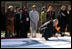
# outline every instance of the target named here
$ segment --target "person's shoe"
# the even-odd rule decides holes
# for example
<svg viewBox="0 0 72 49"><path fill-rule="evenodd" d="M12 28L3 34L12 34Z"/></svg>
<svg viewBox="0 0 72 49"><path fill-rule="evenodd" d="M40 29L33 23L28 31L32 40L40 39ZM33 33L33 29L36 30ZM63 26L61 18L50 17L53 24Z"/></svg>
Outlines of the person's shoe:
<svg viewBox="0 0 72 49"><path fill-rule="evenodd" d="M49 41L49 39L46 39L46 41Z"/></svg>
<svg viewBox="0 0 72 49"><path fill-rule="evenodd" d="M50 39L46 38L44 39L47 41Z"/></svg>
<svg viewBox="0 0 72 49"><path fill-rule="evenodd" d="M41 36L44 37L44 35Z"/></svg>
<svg viewBox="0 0 72 49"><path fill-rule="evenodd" d="M65 35L65 33L62 33L61 36L64 37Z"/></svg>

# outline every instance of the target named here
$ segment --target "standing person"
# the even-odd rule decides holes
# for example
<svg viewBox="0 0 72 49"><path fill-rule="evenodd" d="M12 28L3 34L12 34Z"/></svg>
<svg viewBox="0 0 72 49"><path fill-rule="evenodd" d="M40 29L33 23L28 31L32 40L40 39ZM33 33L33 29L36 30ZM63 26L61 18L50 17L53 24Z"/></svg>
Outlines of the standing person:
<svg viewBox="0 0 72 49"><path fill-rule="evenodd" d="M6 24L7 36L10 37L14 36L14 23L15 15L14 11L13 6L9 6L8 8L9 10L6 14L7 19L6 20Z"/></svg>
<svg viewBox="0 0 72 49"><path fill-rule="evenodd" d="M43 24L40 28L40 33L43 33L44 35L45 40L49 40L47 39L53 36L54 35L56 34L54 33L57 33L56 27L58 24L58 19L53 19L55 20L50 20Z"/></svg>
<svg viewBox="0 0 72 49"><path fill-rule="evenodd" d="M23 12L25 21L24 19L25 28L24 26L25 29L23 30L25 30L24 35L26 39L27 37L27 33L30 29L30 20L29 16L28 9L27 7L24 7L24 11Z"/></svg>
<svg viewBox="0 0 72 49"><path fill-rule="evenodd" d="M62 36L64 36L66 26L67 22L66 23L67 19L67 15L68 16L66 8L66 6L62 6L58 14L58 18L59 22L58 26L60 26L60 31Z"/></svg>
<svg viewBox="0 0 72 49"><path fill-rule="evenodd" d="M6 18L4 8L2 6L1 11L1 24L0 22L1 26L1 34L3 30L4 33L5 31L5 38L7 33L6 32Z"/></svg>
<svg viewBox="0 0 72 49"><path fill-rule="evenodd" d="M22 7L24 13L25 9L25 5L24 7Z"/></svg>
<svg viewBox="0 0 72 49"><path fill-rule="evenodd" d="M68 28L67 31L70 32L70 36L71 34L71 6L69 4L68 8L68 12L67 10L68 15L67 20L68 18L67 22L68 26L66 27Z"/></svg>
<svg viewBox="0 0 72 49"><path fill-rule="evenodd" d="M41 24L44 24L46 21L46 6L43 6L41 14Z"/></svg>
<svg viewBox="0 0 72 49"><path fill-rule="evenodd" d="M1 26L1 31L6 31L6 20L5 13L3 8L1 8L1 24L0 22Z"/></svg>
<svg viewBox="0 0 72 49"><path fill-rule="evenodd" d="M53 8L54 7L50 6L49 5L46 17L46 21L47 21L55 19L55 11L54 13Z"/></svg>
<svg viewBox="0 0 72 49"><path fill-rule="evenodd" d="M19 12L19 7L16 7L14 12L16 13L14 14L18 14Z"/></svg>
<svg viewBox="0 0 72 49"><path fill-rule="evenodd" d="M15 18L18 13L19 15L19 7L16 7L14 11L15 15ZM17 24L15 19L15 23L14 27L15 29L15 33L17 32L16 29L17 29L16 26L17 26L16 23Z"/></svg>
<svg viewBox="0 0 72 49"><path fill-rule="evenodd" d="M20 13L20 9L19 8L19 13L17 12L18 10L16 8L15 17L15 28L16 36L15 37L19 38L20 36L20 22L21 18L20 20L20 14L22 11Z"/></svg>
<svg viewBox="0 0 72 49"><path fill-rule="evenodd" d="M33 5L32 8L32 12L31 10L29 14L30 18L30 25L31 33L32 37L36 37L37 24L38 24L39 18L39 14L36 10L36 5Z"/></svg>
<svg viewBox="0 0 72 49"><path fill-rule="evenodd" d="M23 20L25 20L24 16L23 11L22 9L19 9L19 14L16 14L16 20L15 18L16 24L16 30L17 34L16 37L26 38L24 37L27 36L23 33L25 33L25 21Z"/></svg>

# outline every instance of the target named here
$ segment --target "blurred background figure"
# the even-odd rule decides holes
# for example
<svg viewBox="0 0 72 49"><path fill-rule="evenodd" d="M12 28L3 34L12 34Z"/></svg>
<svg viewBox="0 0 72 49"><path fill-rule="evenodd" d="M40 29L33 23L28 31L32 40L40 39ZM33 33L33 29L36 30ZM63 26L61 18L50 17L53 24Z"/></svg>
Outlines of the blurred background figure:
<svg viewBox="0 0 72 49"><path fill-rule="evenodd" d="M59 22L58 26L60 26L61 37L62 36L64 36L65 32L65 30L67 23L68 14L67 13L66 6L61 6L61 8L58 14L58 18Z"/></svg>
<svg viewBox="0 0 72 49"><path fill-rule="evenodd" d="M1 31L5 31L6 29L6 20L4 8L2 6L1 11Z"/></svg>
<svg viewBox="0 0 72 49"><path fill-rule="evenodd" d="M15 15L14 11L13 6L9 6L8 9L7 13L6 14L6 27L7 33L7 37L13 37L14 35L14 23Z"/></svg>
<svg viewBox="0 0 72 49"><path fill-rule="evenodd" d="M0 21L1 27L1 34L2 36L4 32L6 34L6 19L5 12L5 8L3 6L1 9L1 23ZM6 35L4 36L6 37Z"/></svg>
<svg viewBox="0 0 72 49"><path fill-rule="evenodd" d="M37 10L36 12L36 5L34 5L33 4L32 9L29 14L30 18L30 25L31 33L32 37L36 37L37 26L39 19L39 14Z"/></svg>
<svg viewBox="0 0 72 49"><path fill-rule="evenodd" d="M23 10L24 18L24 25L25 23L24 28L25 32L24 33L24 37L27 38L27 34L30 29L30 21L28 9L27 7L24 7L24 12Z"/></svg>
<svg viewBox="0 0 72 49"><path fill-rule="evenodd" d="M68 24L67 29L68 27L67 31L70 32L70 36L71 34L71 5L68 6L68 12L67 10L68 15L67 19L69 20L67 20Z"/></svg>
<svg viewBox="0 0 72 49"><path fill-rule="evenodd" d="M46 6L43 6L41 14L41 24L44 24L46 21Z"/></svg>
<svg viewBox="0 0 72 49"><path fill-rule="evenodd" d="M23 13L25 11L25 7L27 7L26 6L22 7Z"/></svg>
<svg viewBox="0 0 72 49"><path fill-rule="evenodd" d="M19 7L16 7L14 12L16 13L14 14L18 14L19 12Z"/></svg>
<svg viewBox="0 0 72 49"><path fill-rule="evenodd" d="M55 13L53 9L53 6L49 6L47 11L46 20L47 21L55 19Z"/></svg>

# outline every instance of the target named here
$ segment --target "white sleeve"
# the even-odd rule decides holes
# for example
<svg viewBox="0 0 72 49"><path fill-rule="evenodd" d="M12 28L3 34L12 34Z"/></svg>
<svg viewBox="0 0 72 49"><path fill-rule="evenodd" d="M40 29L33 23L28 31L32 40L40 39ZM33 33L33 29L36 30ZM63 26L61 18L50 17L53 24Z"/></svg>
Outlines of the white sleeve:
<svg viewBox="0 0 72 49"><path fill-rule="evenodd" d="M39 13L37 11L37 18L39 22Z"/></svg>
<svg viewBox="0 0 72 49"><path fill-rule="evenodd" d="M30 19L33 23L32 15L32 12L30 10L29 15Z"/></svg>

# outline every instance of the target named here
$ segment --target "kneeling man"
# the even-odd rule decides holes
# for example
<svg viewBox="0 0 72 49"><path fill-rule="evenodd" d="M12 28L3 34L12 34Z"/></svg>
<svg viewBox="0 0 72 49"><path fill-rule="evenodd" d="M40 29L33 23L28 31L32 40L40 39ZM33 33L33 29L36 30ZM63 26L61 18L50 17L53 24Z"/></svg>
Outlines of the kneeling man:
<svg viewBox="0 0 72 49"><path fill-rule="evenodd" d="M42 33L46 41L47 40L49 39L47 38L53 37L51 36L56 34L54 33L57 33L56 27L58 24L58 19L53 19L55 20L51 20L47 22L40 27L40 33Z"/></svg>

